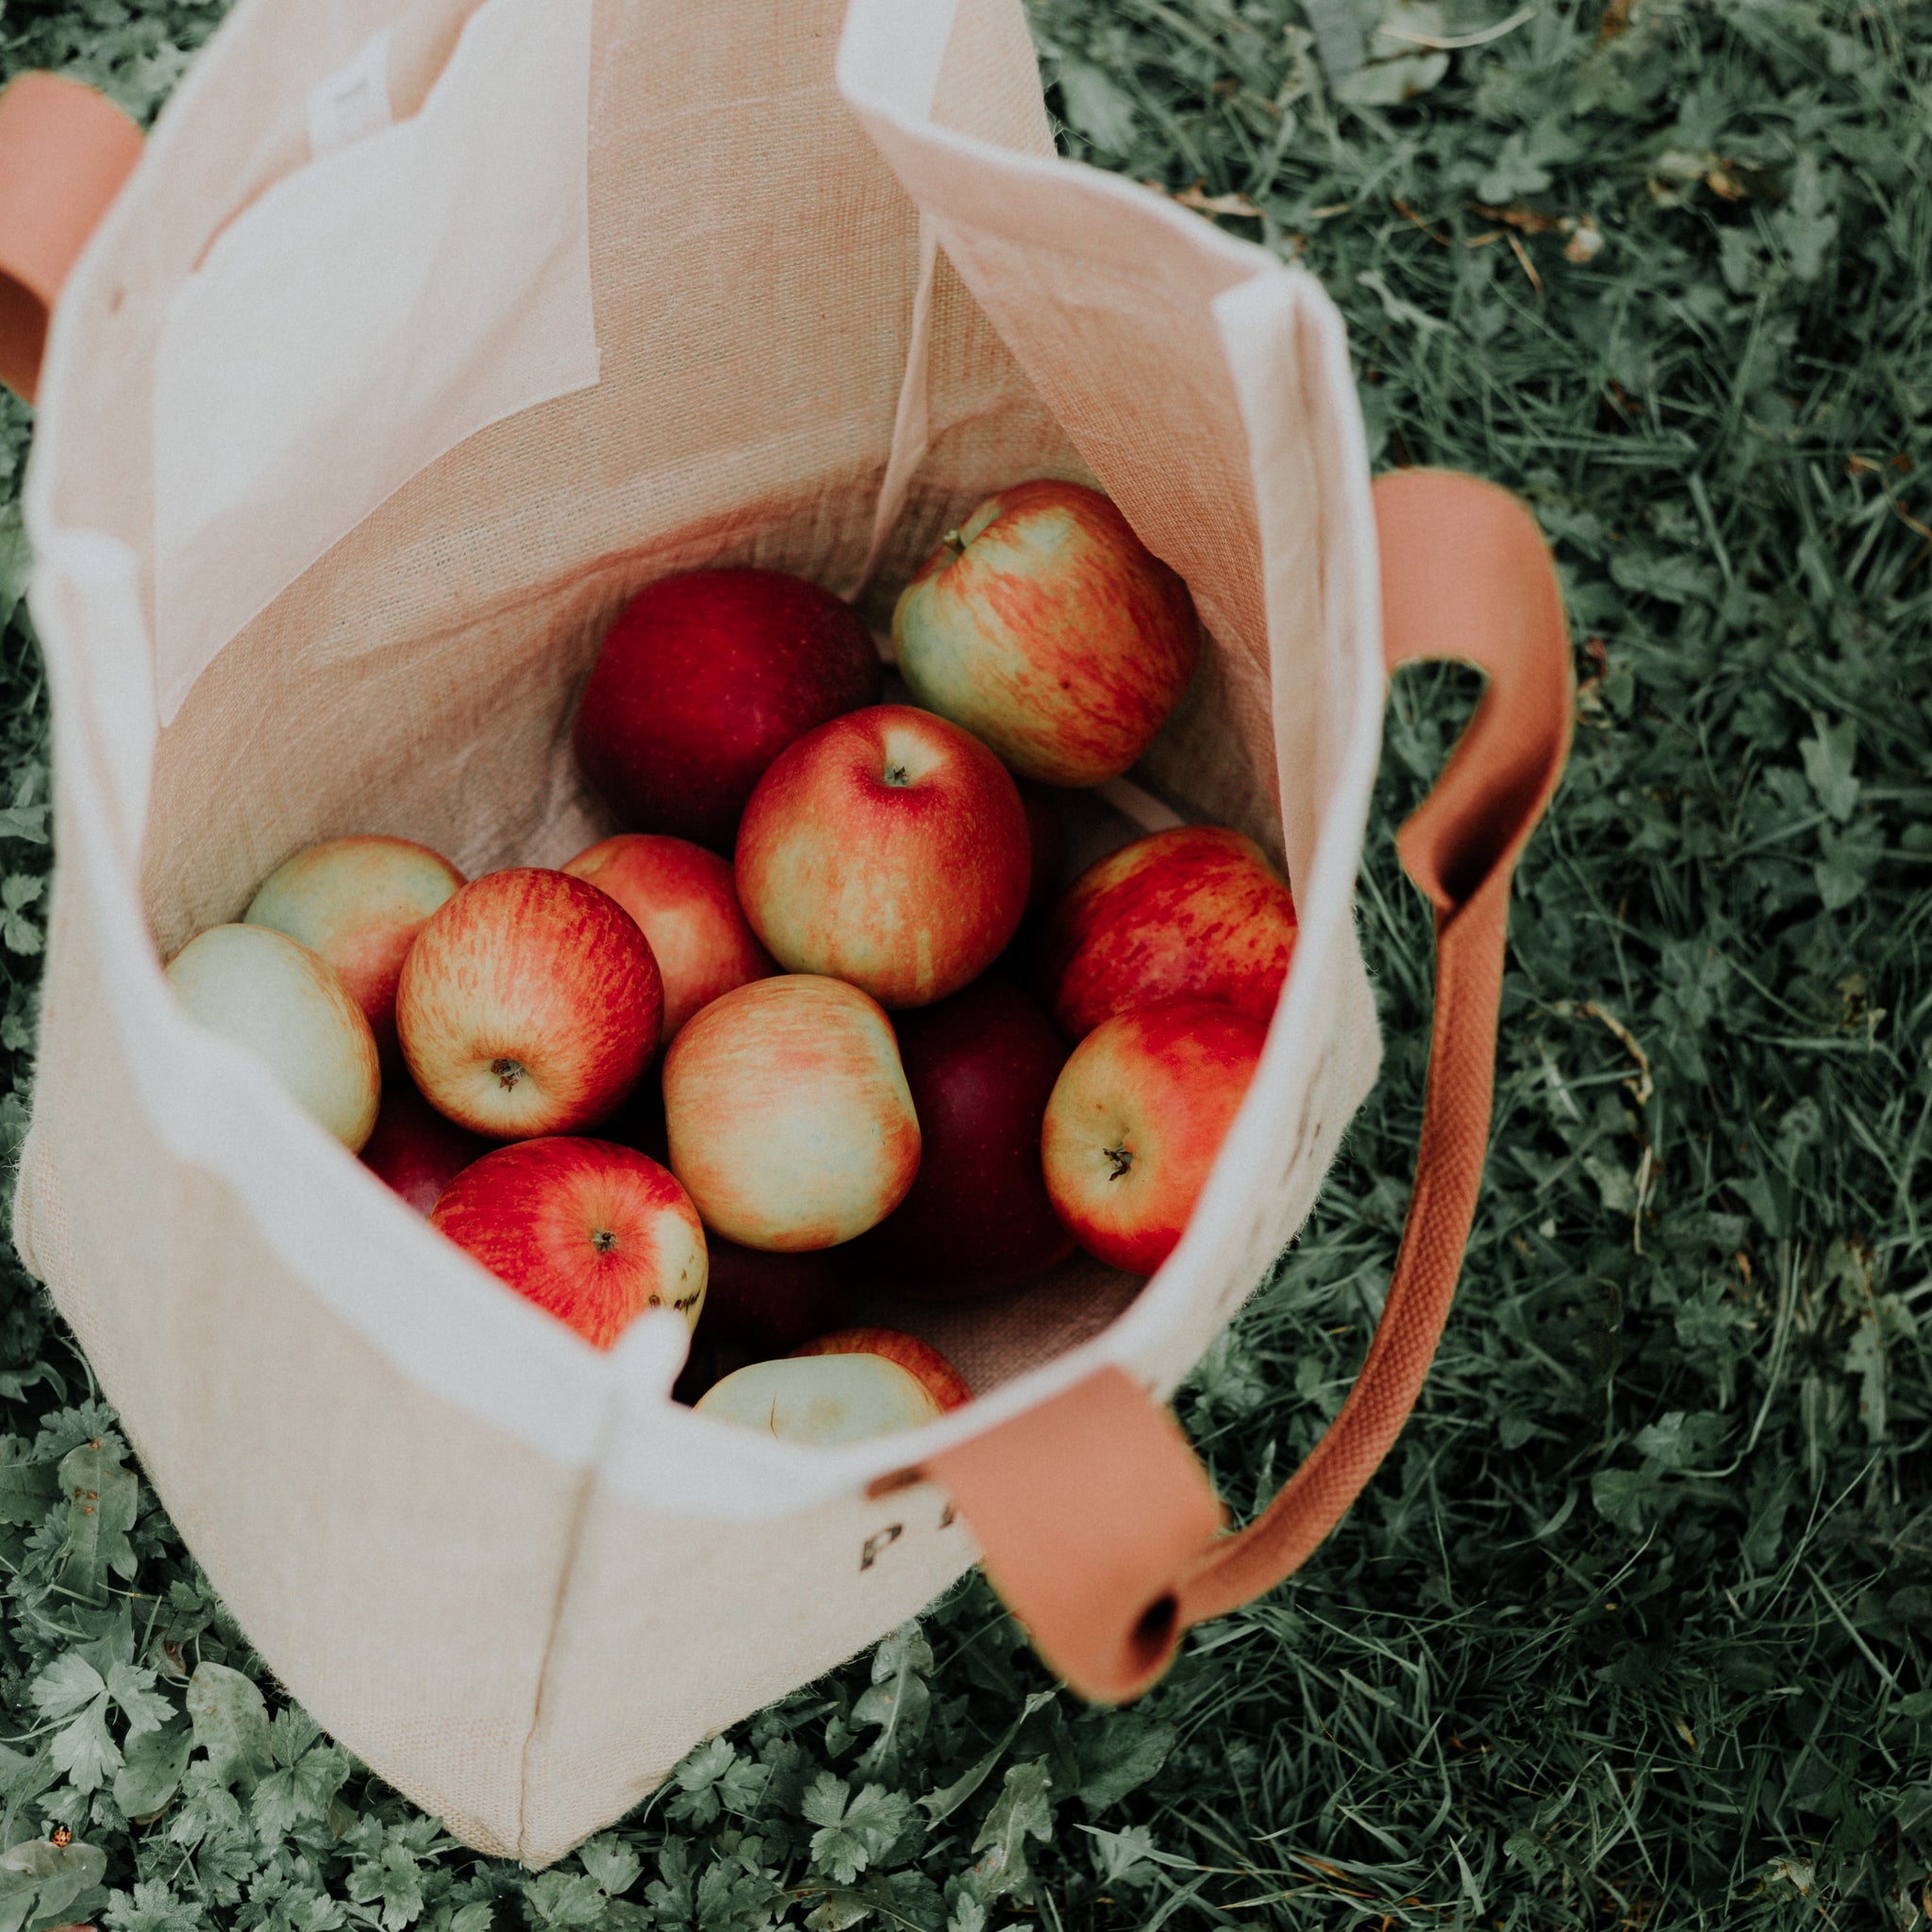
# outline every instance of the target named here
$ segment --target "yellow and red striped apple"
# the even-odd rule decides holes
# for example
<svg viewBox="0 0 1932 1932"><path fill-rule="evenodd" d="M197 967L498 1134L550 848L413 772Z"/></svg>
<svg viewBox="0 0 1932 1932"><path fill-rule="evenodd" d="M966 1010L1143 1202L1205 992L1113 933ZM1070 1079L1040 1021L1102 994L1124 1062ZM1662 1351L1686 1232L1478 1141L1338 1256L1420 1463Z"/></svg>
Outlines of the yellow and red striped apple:
<svg viewBox="0 0 1932 1932"><path fill-rule="evenodd" d="M397 837L368 835L333 839L298 852L267 876L245 911L243 923L276 929L312 949L332 966L370 1021L385 1071L398 1066L394 1015L396 987L405 957L422 924L465 883L462 874L444 858L420 843Z"/></svg>
<svg viewBox="0 0 1932 1932"><path fill-rule="evenodd" d="M901 594L893 614L892 634L898 669L917 702L966 726L1022 776L1061 786L1088 787L1120 775L1141 756L1183 694L1199 657L1199 625L1185 583L1152 555L1108 498L1079 484L1043 479L1018 484L987 499L956 529L948 532Z"/></svg>
<svg viewBox="0 0 1932 1932"><path fill-rule="evenodd" d="M689 1190L708 1227L751 1248L793 1252L830 1247L861 1233L891 1212L910 1187L920 1160L920 1133L891 1024L877 1003L854 986L820 975L789 974L742 985L713 1002L687 1024L665 1057L663 1089L671 1165Z"/></svg>
<svg viewBox="0 0 1932 1932"><path fill-rule="evenodd" d="M730 989L781 970L751 929L739 902L731 864L709 850L681 839L655 834L621 834L597 842L568 861L562 871L598 886L626 910L645 935L659 968L664 989L663 1040L667 1044L693 1014Z"/></svg>
<svg viewBox="0 0 1932 1932"><path fill-rule="evenodd" d="M663 1004L660 975L647 941L630 915L598 888L556 870L518 868L487 874L465 886L425 924L406 958L398 988L397 1024L404 1058L424 1096L457 1124L497 1140L575 1132L601 1122L620 1105L649 1063L658 1043Z"/></svg>
<svg viewBox="0 0 1932 1932"><path fill-rule="evenodd" d="M706 1241L699 1218L685 1190L668 1170L636 1151L592 1138L557 1137L529 1140L491 1152L457 1175L429 1215L433 1225L529 1301L566 1323L597 1348L608 1348L636 1316L651 1306L672 1307L694 1328L705 1298L708 1266Z"/></svg>
<svg viewBox="0 0 1932 1932"><path fill-rule="evenodd" d="M1230 1008L1198 1001L1175 1001L1118 1014L1096 1026L1072 1054L1048 1101L1041 1133L1045 1183L1058 1213L1079 1244L1103 1261L1134 1274L1152 1274L1179 1241L1249 1085L1267 1036L1263 1024Z"/></svg>
<svg viewBox="0 0 1932 1932"><path fill-rule="evenodd" d="M1113 1014L1164 1000L1195 999L1227 1005L1264 1024L1272 1018L1296 943L1297 919L1290 889L1253 841L1234 830L1209 826L1182 826L1143 837L1101 858L1076 880L1046 919L1037 948L1038 984L1057 1025L1076 1041Z"/></svg>
<svg viewBox="0 0 1932 1932"><path fill-rule="evenodd" d="M913 707L878 706L834 720L790 746L761 778L741 824L736 857L738 895L758 936L787 970L842 978L891 1008L920 1006L943 997L975 978L1008 943L1025 908L1032 867L1026 816L1012 778L989 750L960 727Z"/></svg>
<svg viewBox="0 0 1932 1932"><path fill-rule="evenodd" d="M270 926L232 924L208 928L189 941L167 964L165 973L178 1005L199 1024L258 1054L283 1091L353 1153L364 1146L375 1124L381 1093L376 1044L365 1015L334 970L314 951Z"/></svg>

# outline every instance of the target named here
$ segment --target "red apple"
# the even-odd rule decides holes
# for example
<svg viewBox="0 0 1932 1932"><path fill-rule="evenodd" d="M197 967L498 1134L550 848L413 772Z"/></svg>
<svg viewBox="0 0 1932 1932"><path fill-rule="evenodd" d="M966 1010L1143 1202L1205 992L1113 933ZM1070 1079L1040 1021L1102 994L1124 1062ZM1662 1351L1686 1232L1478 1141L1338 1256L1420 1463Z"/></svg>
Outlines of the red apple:
<svg viewBox="0 0 1932 1932"><path fill-rule="evenodd" d="M598 1140L560 1137L526 1141L491 1152L457 1175L430 1213L430 1224L526 1298L566 1323L596 1347L608 1348L630 1321L651 1305L674 1307L695 1328L707 1288L707 1248L699 1217L683 1187L668 1170L635 1151Z"/></svg>
<svg viewBox="0 0 1932 1932"><path fill-rule="evenodd" d="M842 1272L831 1251L779 1253L750 1248L715 1234L708 1239L710 1268L704 1328L748 1348L753 1357L785 1353L837 1321L847 1300Z"/></svg>
<svg viewBox="0 0 1932 1932"><path fill-rule="evenodd" d="M1073 1246L1047 1196L1041 1161L1041 1121L1068 1050L1038 1006L1018 985L991 976L929 1008L904 1014L896 1022L901 1059L921 1127L922 1152L919 1173L902 1205L853 1245L852 1260L900 1293L924 1301L953 1300L1020 1285L1063 1258Z"/></svg>
<svg viewBox="0 0 1932 1932"><path fill-rule="evenodd" d="M1189 998L1227 1005L1264 1024L1272 1018L1296 942L1297 919L1290 889L1253 841L1236 831L1209 826L1181 826L1141 838L1102 858L1077 879L1050 915L1038 946L1039 985L1057 1024L1076 1041L1112 1014L1161 1001Z"/></svg>
<svg viewBox="0 0 1932 1932"><path fill-rule="evenodd" d="M737 845L737 886L750 923L774 957L791 971L836 976L862 989L887 1007L916 1007L945 996L975 978L1010 941L1025 907L1031 857L1024 810L1012 779L991 752L957 725L908 706L878 706L832 721L793 744L774 762L747 805Z"/></svg>
<svg viewBox="0 0 1932 1932"><path fill-rule="evenodd" d="M917 702L962 724L991 746L1016 774L1056 785L1085 788L1120 775L1140 757L1179 700L1198 661L1199 626L1185 583L1148 551L1108 499L1079 484L1040 479L1019 484L988 499L942 541L899 597L891 625L898 669Z"/></svg>
<svg viewBox="0 0 1932 1932"><path fill-rule="evenodd" d="M665 1057L663 1087L672 1166L690 1191L708 1227L747 1246L788 1253L831 1247L874 1225L902 1200L919 1166L920 1135L891 1024L876 1003L852 985L816 975L786 975L750 982L714 1001L685 1026Z"/></svg>
<svg viewBox="0 0 1932 1932"><path fill-rule="evenodd" d="M755 1362L715 1382L694 1404L696 1412L791 1441L831 1446L923 1425L941 1413L930 1393L913 1374L884 1357L868 1354L845 1354Z"/></svg>
<svg viewBox="0 0 1932 1932"><path fill-rule="evenodd" d="M444 858L416 841L387 836L353 836L327 841L293 855L266 878L244 913L243 923L275 928L312 949L333 967L370 1022L385 1071L398 1065L394 1015L396 985L405 956L421 925L465 883L462 874Z"/></svg>
<svg viewBox="0 0 1932 1932"><path fill-rule="evenodd" d="M1228 1007L1182 1001L1140 1008L1104 1021L1074 1049L1052 1091L1041 1130L1045 1183L1056 1208L1078 1242L1101 1260L1131 1273L1151 1274L1169 1255L1184 1229L1251 1079L1267 1035L1263 1024Z"/></svg>
<svg viewBox="0 0 1932 1932"><path fill-rule="evenodd" d="M606 636L580 704L573 736L579 767L625 829L669 833L728 852L744 804L771 761L799 736L842 712L876 702L883 672L864 625L839 598L807 580L774 572L735 568L682 574L649 585L629 600Z"/></svg>
<svg viewBox="0 0 1932 1932"><path fill-rule="evenodd" d="M713 852L677 838L646 834L621 834L597 842L567 862L562 871L592 883L621 904L645 934L658 963L664 986L663 1039L667 1043L697 1010L734 987L780 971L750 927L738 900L731 865Z"/></svg>
<svg viewBox="0 0 1932 1932"><path fill-rule="evenodd" d="M458 1126L429 1105L404 1074L398 1074L386 1082L375 1129L360 1154L363 1163L417 1212L426 1217L455 1176L491 1149L493 1143Z"/></svg>
<svg viewBox="0 0 1932 1932"><path fill-rule="evenodd" d="M860 1326L827 1334L791 1351L791 1359L858 1354L876 1356L898 1365L922 1384L941 1413L956 1408L972 1400L972 1390L945 1356L917 1338L894 1329Z"/></svg>
<svg viewBox="0 0 1932 1932"><path fill-rule="evenodd" d="M649 944L630 915L598 888L557 871L521 868L488 874L464 887L424 925L405 962L398 989L397 1024L404 1058L427 1100L459 1124L499 1140L574 1132L601 1121L619 1106L652 1058L659 1041L662 985Z"/></svg>
<svg viewBox="0 0 1932 1932"><path fill-rule="evenodd" d="M366 1144L378 1114L380 1078L376 1044L365 1016L334 970L312 950L272 927L235 923L212 927L195 936L168 961L165 972L176 1002L200 1025L258 1054L284 1092L353 1153Z"/></svg>

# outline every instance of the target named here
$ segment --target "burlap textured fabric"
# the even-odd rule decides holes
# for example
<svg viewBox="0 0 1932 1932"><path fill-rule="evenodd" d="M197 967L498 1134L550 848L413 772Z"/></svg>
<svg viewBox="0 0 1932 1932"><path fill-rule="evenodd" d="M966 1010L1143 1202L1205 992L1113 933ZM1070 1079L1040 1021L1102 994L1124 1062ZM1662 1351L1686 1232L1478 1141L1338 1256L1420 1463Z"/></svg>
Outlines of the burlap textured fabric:
<svg viewBox="0 0 1932 1932"><path fill-rule="evenodd" d="M475 1846L542 1865L635 1804L703 1736L837 1662L915 1611L975 1556L930 1486L866 1501L871 1478L1023 1412L1107 1361L1170 1391L1303 1221L1378 1054L1350 905L1379 731L1382 682L1368 475L1339 319L1313 281L1139 188L1054 158L1024 23L1014 0L856 0L841 26L839 0L558 0L555 36L533 44L530 0L242 0L171 104L144 162L69 283L50 339L26 514L41 561L32 598L54 684L58 859L41 1067L15 1222L194 1554L290 1690L362 1758ZM998 485L1042 473L1094 477L1191 587L1213 642L1201 680L1136 777L1182 815L1241 824L1285 860L1303 922L1298 958L1257 1080L1187 1238L1146 1289L1084 1263L1006 1303L898 1319L951 1350L983 1399L921 1436L816 1453L723 1429L669 1403L682 1324L648 1320L599 1357L474 1269L281 1098L258 1064L192 1027L170 1004L158 960L202 925L237 916L261 876L304 843L350 830L406 833L469 869L558 861L605 829L567 755L570 712L604 626L633 590L676 568L741 561L803 572L881 611L941 529ZM521 286L466 193L476 128L550 180ZM340 107L374 36L389 29L391 86L426 47L448 58L418 113L368 128ZM284 287L354 292L339 327L275 306ZM528 124L517 113L519 44L541 52ZM557 170L554 143L575 125L584 174ZM450 278L472 301L452 346Z"/></svg>

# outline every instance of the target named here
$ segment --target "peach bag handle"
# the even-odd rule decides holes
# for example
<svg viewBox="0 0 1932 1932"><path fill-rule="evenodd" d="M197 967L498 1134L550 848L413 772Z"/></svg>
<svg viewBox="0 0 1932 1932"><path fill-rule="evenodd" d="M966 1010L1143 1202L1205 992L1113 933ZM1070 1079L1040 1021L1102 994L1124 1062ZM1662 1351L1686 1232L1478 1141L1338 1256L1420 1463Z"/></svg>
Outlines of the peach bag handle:
<svg viewBox="0 0 1932 1932"><path fill-rule="evenodd" d="M88 86L54 74L36 72L23 75L0 92L0 380L29 403L34 399L50 313L75 259L142 155L142 132L120 108Z"/></svg>
<svg viewBox="0 0 1932 1932"><path fill-rule="evenodd" d="M1412 1199L1386 1304L1357 1383L1325 1434L1260 1518L1231 1535L1205 1473L1172 1417L1121 1369L1106 1368L1042 1406L923 1465L975 1532L989 1574L1047 1663L1084 1697L1112 1703L1137 1696L1166 1669L1186 1628L1257 1598L1296 1570L1338 1524L1389 1452L1416 1401L1446 1322L1475 1207L1489 1133L1508 893L1513 866L1554 790L1567 753L1574 699L1568 631L1551 556L1530 514L1506 491L1456 472L1402 471L1375 483L1387 666L1426 658L1466 660L1488 674L1488 688L1437 784L1397 837L1404 866L1437 908L1437 981L1427 1082Z"/></svg>

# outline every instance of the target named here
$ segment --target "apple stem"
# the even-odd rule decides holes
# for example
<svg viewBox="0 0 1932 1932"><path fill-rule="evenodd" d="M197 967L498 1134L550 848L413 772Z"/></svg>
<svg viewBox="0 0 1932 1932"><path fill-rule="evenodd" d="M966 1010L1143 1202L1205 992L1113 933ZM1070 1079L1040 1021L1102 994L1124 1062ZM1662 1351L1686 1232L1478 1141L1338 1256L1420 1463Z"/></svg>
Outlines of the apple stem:
<svg viewBox="0 0 1932 1932"><path fill-rule="evenodd" d="M1124 1143L1104 1151L1111 1166L1109 1180L1116 1180L1124 1176L1133 1165L1133 1154Z"/></svg>
<svg viewBox="0 0 1932 1932"><path fill-rule="evenodd" d="M966 545L958 528L955 527L946 531L941 535L941 543L949 553L952 559L956 560L963 555Z"/></svg>

